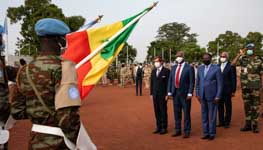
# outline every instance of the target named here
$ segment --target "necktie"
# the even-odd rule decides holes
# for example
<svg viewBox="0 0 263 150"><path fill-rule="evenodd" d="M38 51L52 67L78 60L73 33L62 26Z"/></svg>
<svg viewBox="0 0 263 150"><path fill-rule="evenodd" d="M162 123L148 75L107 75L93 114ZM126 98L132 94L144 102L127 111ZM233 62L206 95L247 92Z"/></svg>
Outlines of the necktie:
<svg viewBox="0 0 263 150"><path fill-rule="evenodd" d="M205 77L208 71L208 66L205 66L204 75Z"/></svg>
<svg viewBox="0 0 263 150"><path fill-rule="evenodd" d="M181 64L180 63L176 72L176 78L175 82L176 88L179 88L180 82L180 80L179 80L181 68Z"/></svg>
<svg viewBox="0 0 263 150"><path fill-rule="evenodd" d="M160 70L158 67L157 72L157 78L159 76Z"/></svg>

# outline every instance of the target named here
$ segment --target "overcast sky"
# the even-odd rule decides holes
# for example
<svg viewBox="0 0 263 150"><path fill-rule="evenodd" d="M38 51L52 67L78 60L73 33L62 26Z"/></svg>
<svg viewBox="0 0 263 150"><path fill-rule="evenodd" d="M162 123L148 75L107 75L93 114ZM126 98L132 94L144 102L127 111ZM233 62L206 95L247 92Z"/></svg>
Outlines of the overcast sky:
<svg viewBox="0 0 263 150"><path fill-rule="evenodd" d="M158 28L165 23L174 22L185 23L191 27L191 32L198 33L198 42L202 47L206 47L208 41L213 40L221 33L223 33L227 30L238 32L242 37L246 36L249 31L255 31L263 33L263 0L159 0L159 6L145 16L136 27L128 41L131 44L139 51L136 60L141 61L145 59L148 44L154 40L157 33ZM83 16L88 20L92 20L100 14L104 15L103 21L94 27L97 27L124 19L133 15L139 12L153 3L153 0L72 0L53 0L51 1L61 8L66 16L79 15ZM14 7L22 5L25 2L22 0L0 0L0 24L3 25L7 7ZM19 37L20 28L19 23L15 25L9 25L9 49L11 54L16 48L15 44L17 37Z"/></svg>

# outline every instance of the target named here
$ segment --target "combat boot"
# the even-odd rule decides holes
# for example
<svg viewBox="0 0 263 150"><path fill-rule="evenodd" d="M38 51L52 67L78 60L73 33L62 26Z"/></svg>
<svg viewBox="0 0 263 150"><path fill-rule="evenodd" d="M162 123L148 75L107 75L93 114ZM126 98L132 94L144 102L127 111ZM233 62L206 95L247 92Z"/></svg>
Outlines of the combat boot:
<svg viewBox="0 0 263 150"><path fill-rule="evenodd" d="M259 133L259 129L257 125L253 125L253 133Z"/></svg>
<svg viewBox="0 0 263 150"><path fill-rule="evenodd" d="M249 131L252 131L251 124L251 122L250 121L246 121L246 123L244 127L239 130L243 132Z"/></svg>

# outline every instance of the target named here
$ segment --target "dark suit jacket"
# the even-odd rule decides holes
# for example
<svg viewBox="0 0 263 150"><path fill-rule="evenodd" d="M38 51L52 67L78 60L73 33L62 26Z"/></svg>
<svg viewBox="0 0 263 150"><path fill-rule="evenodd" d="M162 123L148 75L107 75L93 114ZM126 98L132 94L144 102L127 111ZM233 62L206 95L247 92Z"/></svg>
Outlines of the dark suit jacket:
<svg viewBox="0 0 263 150"><path fill-rule="evenodd" d="M220 69L218 66L218 65L211 64L210 68L208 71L206 76L204 76L205 65L200 66L198 69L197 77L196 90L196 95L203 99L205 98L206 100L211 101L215 99L216 98L221 98L222 90L222 74Z"/></svg>
<svg viewBox="0 0 263 150"><path fill-rule="evenodd" d="M156 96L157 95L162 96L166 96L167 94L167 89L168 81L170 73L170 70L164 67L162 67L161 73L160 71L158 78L156 75L157 70L156 68L152 70L150 84L150 95Z"/></svg>
<svg viewBox="0 0 263 150"><path fill-rule="evenodd" d="M229 95L235 92L236 90L236 70L234 66L230 66L232 65L228 62L225 67L222 73L223 77L223 87L222 94L225 95ZM220 67L221 67L221 64L217 65Z"/></svg>
<svg viewBox="0 0 263 150"><path fill-rule="evenodd" d="M184 97L186 97L188 93L193 94L195 79L195 77L194 68L190 65L186 63L185 64L181 74L180 80L180 84L178 89L176 89L175 84L175 80L176 70L178 66L178 65L173 66L171 70L169 79L168 84L168 93L170 93L175 96L176 92L180 92Z"/></svg>

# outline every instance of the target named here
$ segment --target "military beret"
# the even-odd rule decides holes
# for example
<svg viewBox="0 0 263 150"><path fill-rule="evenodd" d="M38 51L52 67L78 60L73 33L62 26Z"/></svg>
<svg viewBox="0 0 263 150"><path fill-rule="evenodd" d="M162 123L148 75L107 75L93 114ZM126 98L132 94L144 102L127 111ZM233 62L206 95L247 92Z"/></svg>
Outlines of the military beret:
<svg viewBox="0 0 263 150"><path fill-rule="evenodd" d="M69 27L62 21L61 21L57 19L49 18L46 18L38 20L36 24L35 25L35 31L38 36L42 36L55 35L65 35L69 33L70 31Z"/></svg>
<svg viewBox="0 0 263 150"><path fill-rule="evenodd" d="M3 26L0 25L0 34L3 34L4 33L4 29Z"/></svg>
<svg viewBox="0 0 263 150"><path fill-rule="evenodd" d="M256 46L252 43L248 43L250 44L247 44L246 48L251 49L252 49Z"/></svg>

